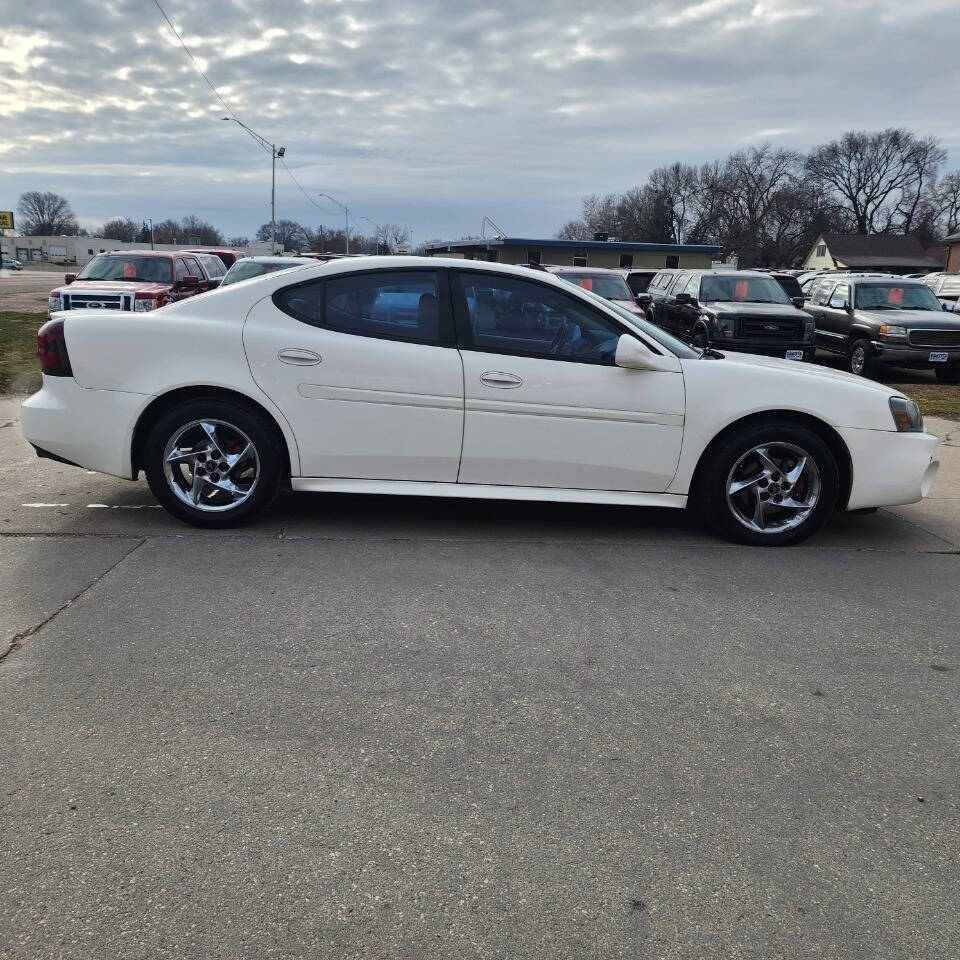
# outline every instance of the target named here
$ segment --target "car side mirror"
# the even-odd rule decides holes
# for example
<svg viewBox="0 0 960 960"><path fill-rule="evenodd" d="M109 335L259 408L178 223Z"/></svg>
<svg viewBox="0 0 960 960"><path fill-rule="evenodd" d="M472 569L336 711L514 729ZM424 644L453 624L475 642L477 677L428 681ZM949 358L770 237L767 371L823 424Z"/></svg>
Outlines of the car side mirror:
<svg viewBox="0 0 960 960"><path fill-rule="evenodd" d="M681 305L690 304L694 302L694 298L689 294L685 292L679 293L676 297L676 302Z"/></svg>
<svg viewBox="0 0 960 960"><path fill-rule="evenodd" d="M623 333L618 340L615 355L615 364L619 367L633 370L656 371L672 371L679 369L674 358L668 358L655 354L649 350L636 338Z"/></svg>
<svg viewBox="0 0 960 960"><path fill-rule="evenodd" d="M803 309L806 301L806 297L800 296L798 297L793 297L792 300L794 306L798 309Z"/></svg>
<svg viewBox="0 0 960 960"><path fill-rule="evenodd" d="M76 273L65 273L64 280L65 284L71 284L76 278Z"/></svg>
<svg viewBox="0 0 960 960"><path fill-rule="evenodd" d="M848 306L847 301L841 297L832 297L829 302L829 306L833 309L847 310Z"/></svg>
<svg viewBox="0 0 960 960"><path fill-rule="evenodd" d="M186 287L193 287L198 286L200 282L200 278L194 275L186 275L182 281L182 285Z"/></svg>
<svg viewBox="0 0 960 960"><path fill-rule="evenodd" d="M636 295L635 298L636 303L640 306L645 307L652 303L652 296L648 293L643 292Z"/></svg>
<svg viewBox="0 0 960 960"><path fill-rule="evenodd" d="M948 312L954 312L957 306L946 303L941 303L942 310Z"/></svg>

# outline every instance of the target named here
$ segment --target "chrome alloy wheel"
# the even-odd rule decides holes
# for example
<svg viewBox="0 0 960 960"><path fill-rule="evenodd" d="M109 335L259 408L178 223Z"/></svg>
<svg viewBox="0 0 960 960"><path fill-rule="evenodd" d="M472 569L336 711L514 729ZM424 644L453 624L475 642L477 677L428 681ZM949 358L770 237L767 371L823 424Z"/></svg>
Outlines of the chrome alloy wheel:
<svg viewBox="0 0 960 960"><path fill-rule="evenodd" d="M222 512L236 508L250 497L260 477L260 460L255 446L243 431L223 420L209 419L192 421L179 428L166 444L163 457L163 470L169 488L179 499L192 508L206 512Z"/></svg>
<svg viewBox="0 0 960 960"><path fill-rule="evenodd" d="M797 527L809 517L819 502L821 490L820 473L814 460L806 451L791 443L768 442L750 449L736 461L727 478L727 502L734 517L746 528L762 534L779 534Z"/></svg>

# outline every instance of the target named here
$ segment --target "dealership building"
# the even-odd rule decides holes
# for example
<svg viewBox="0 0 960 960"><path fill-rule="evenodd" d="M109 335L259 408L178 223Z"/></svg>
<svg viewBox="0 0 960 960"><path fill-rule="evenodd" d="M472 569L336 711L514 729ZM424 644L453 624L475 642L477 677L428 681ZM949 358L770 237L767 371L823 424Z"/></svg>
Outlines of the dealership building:
<svg viewBox="0 0 960 960"><path fill-rule="evenodd" d="M605 239L600 235L592 241L502 237L426 243L426 255L515 264L534 263L548 265L581 266L612 268L707 268L720 259L723 247L716 245L645 243Z"/></svg>

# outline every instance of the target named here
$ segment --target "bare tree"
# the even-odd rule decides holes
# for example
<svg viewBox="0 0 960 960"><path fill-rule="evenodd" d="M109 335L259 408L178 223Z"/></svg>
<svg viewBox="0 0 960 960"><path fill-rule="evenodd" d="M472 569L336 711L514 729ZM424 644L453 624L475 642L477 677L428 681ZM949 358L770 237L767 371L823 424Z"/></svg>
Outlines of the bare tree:
<svg viewBox="0 0 960 960"><path fill-rule="evenodd" d="M223 244L223 234L210 223L193 215L188 215L183 218L180 223L181 234L183 238L180 242L195 242L201 245L210 246L217 246Z"/></svg>
<svg viewBox="0 0 960 960"><path fill-rule="evenodd" d="M114 218L103 225L98 232L99 236L108 239L115 239L127 243L136 242L141 232L141 225L130 218Z"/></svg>
<svg viewBox="0 0 960 960"><path fill-rule="evenodd" d="M838 203L849 210L854 230L863 234L909 228L920 196L927 181L934 176L945 155L935 138L918 138L907 129L890 129L878 133L848 131L840 139L814 148L806 159L806 172L817 184L837 197Z"/></svg>
<svg viewBox="0 0 960 960"><path fill-rule="evenodd" d="M310 229L295 221L287 219L276 220L275 242L283 249L288 250L310 249L313 239L313 233ZM256 236L257 241L269 241L271 234L271 224L267 222L259 227Z"/></svg>
<svg viewBox="0 0 960 960"><path fill-rule="evenodd" d="M52 192L28 191L21 195L18 201L17 210L20 217L19 228L24 235L44 236L75 235L79 232L75 215L68 201L60 195Z"/></svg>
<svg viewBox="0 0 960 960"><path fill-rule="evenodd" d="M946 236L960 231L960 169L944 175L937 183L934 193L937 217Z"/></svg>
<svg viewBox="0 0 960 960"><path fill-rule="evenodd" d="M226 242L229 247L245 247L250 245L250 237L243 235L239 235L228 238Z"/></svg>

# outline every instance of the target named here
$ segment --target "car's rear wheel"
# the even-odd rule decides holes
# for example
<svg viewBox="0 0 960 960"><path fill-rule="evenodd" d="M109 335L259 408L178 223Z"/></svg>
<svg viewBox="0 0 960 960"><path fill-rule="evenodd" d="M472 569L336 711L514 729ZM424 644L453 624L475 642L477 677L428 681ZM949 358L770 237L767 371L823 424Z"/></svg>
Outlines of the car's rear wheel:
<svg viewBox="0 0 960 960"><path fill-rule="evenodd" d="M936 366L934 369L935 375L938 381L949 384L955 384L960 383L960 364L946 366Z"/></svg>
<svg viewBox="0 0 960 960"><path fill-rule="evenodd" d="M779 546L799 542L818 530L836 506L839 490L839 470L830 448L814 430L789 421L770 420L746 425L727 437L709 453L693 493L706 524L725 538L748 544Z"/></svg>
<svg viewBox="0 0 960 960"><path fill-rule="evenodd" d="M869 342L865 340L858 340L851 347L848 356L848 365L851 372L857 375L866 377L870 375L872 367L872 361L871 350Z"/></svg>
<svg viewBox="0 0 960 960"><path fill-rule="evenodd" d="M187 401L164 414L150 430L144 450L144 467L148 482L155 497L175 517L193 525L211 528L229 527L245 522L266 508L276 496L281 484L283 460L275 433L268 422L253 409L216 398Z"/></svg>

